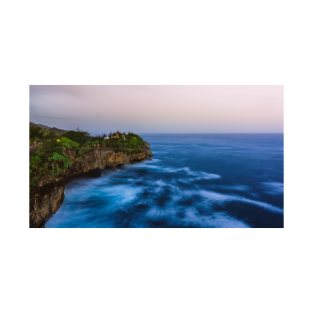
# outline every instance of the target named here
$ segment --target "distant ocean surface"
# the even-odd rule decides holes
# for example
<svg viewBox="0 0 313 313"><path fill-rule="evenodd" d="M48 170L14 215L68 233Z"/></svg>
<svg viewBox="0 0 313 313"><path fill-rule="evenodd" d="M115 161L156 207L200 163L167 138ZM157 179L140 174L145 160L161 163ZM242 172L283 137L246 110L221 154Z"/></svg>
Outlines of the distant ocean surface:
<svg viewBox="0 0 313 313"><path fill-rule="evenodd" d="M192 135L155 134L142 136L150 143L154 156L152 160L126 165L113 170L105 170L99 178L85 178L74 180L66 186L64 202L55 215L46 223L45 227L208 227L212 228L247 227L283 227L283 134L214 134Z"/></svg>

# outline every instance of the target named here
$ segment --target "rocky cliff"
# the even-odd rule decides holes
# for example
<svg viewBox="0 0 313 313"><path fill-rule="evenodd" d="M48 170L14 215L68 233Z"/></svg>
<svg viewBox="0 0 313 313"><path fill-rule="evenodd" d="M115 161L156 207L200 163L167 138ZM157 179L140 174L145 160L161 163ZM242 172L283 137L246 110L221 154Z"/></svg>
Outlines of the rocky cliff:
<svg viewBox="0 0 313 313"><path fill-rule="evenodd" d="M40 138L31 138L30 155L31 153L30 192L30 227L42 227L49 218L58 210L64 199L64 190L66 183L74 177L85 176L95 176L100 175L101 171L107 168L111 168L126 164L151 158L152 154L148 143L144 142L140 137L134 134L124 134L118 133L113 134L108 137L97 138L91 137L84 143L79 143L66 137L66 133L59 134L51 139L50 133L48 143L46 137Z"/></svg>

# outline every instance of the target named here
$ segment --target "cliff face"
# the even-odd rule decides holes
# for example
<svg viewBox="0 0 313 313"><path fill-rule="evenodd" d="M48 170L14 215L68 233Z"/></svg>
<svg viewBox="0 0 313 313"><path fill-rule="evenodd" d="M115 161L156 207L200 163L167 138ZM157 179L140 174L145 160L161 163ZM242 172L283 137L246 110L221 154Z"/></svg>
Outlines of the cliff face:
<svg viewBox="0 0 313 313"><path fill-rule="evenodd" d="M64 199L64 190L66 182L75 177L84 175L91 176L100 174L101 170L108 168L116 167L121 165L143 160L151 157L152 155L148 145L145 148L138 152L130 154L119 152L110 151L100 146L87 153L81 158L73 164L68 172L62 176L58 177L49 176L39 181L36 187L31 189L30 196L30 227L42 227L47 220L58 210Z"/></svg>
<svg viewBox="0 0 313 313"><path fill-rule="evenodd" d="M64 184L60 183L51 183L37 189L30 196L30 227L39 227L43 226L46 221L56 212L62 203L64 198Z"/></svg>

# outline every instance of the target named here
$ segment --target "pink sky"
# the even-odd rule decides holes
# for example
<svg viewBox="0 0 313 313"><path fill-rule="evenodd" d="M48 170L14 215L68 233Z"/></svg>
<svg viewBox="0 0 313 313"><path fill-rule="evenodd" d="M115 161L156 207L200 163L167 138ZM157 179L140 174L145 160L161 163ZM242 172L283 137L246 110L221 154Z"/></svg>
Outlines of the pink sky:
<svg viewBox="0 0 313 313"><path fill-rule="evenodd" d="M111 86L107 85L101 86L46 86L32 85L30 89L30 117L31 121L68 129L72 129L78 126L93 133L99 133L117 130L124 131L133 131L141 133L148 132L198 133L217 132L283 132L283 86L145 86Z"/></svg>

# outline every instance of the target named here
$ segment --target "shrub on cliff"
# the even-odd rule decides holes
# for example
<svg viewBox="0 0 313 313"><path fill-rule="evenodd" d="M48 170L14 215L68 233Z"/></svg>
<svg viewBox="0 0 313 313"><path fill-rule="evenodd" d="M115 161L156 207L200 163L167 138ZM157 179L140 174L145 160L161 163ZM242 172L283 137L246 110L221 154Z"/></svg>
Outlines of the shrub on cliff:
<svg viewBox="0 0 313 313"><path fill-rule="evenodd" d="M68 156L54 152L49 158L49 159L51 166L51 171L52 175L57 176L66 172L72 164L72 162Z"/></svg>
<svg viewBox="0 0 313 313"><path fill-rule="evenodd" d="M68 137L67 138L72 140L80 144L84 144L88 142L91 138L91 137L88 132L78 131L67 131L64 135L64 137Z"/></svg>
<svg viewBox="0 0 313 313"><path fill-rule="evenodd" d="M136 153L140 152L144 147L145 149L145 143L141 137L135 134L131 133L126 134L126 133L118 135L118 137L116 133L112 135L112 136L105 140L105 147L106 147L113 150L114 151L119 151L127 153L127 154Z"/></svg>
<svg viewBox="0 0 313 313"><path fill-rule="evenodd" d="M56 140L58 144L66 148L68 148L72 149L79 148L79 143L75 141L63 136L64 137L59 138Z"/></svg>

